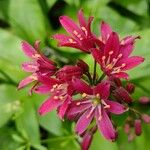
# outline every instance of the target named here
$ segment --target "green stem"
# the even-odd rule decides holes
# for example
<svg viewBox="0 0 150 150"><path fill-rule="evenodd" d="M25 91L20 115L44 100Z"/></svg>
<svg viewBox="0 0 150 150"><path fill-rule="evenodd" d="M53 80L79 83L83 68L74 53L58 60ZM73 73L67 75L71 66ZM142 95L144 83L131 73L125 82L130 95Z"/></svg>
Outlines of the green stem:
<svg viewBox="0 0 150 150"><path fill-rule="evenodd" d="M96 75L96 68L97 64L96 60L94 60L94 64L93 77L93 85L95 83Z"/></svg>
<svg viewBox="0 0 150 150"><path fill-rule="evenodd" d="M90 73L88 71L85 75L87 76L91 85L93 84L92 78Z"/></svg>
<svg viewBox="0 0 150 150"><path fill-rule="evenodd" d="M97 81L96 84L97 84L103 80L105 76L104 72Z"/></svg>
<svg viewBox="0 0 150 150"><path fill-rule="evenodd" d="M77 137L74 135L68 135L70 136L61 137L51 138L42 140L41 142L44 143L53 142L63 140L70 139L68 140L75 139Z"/></svg>

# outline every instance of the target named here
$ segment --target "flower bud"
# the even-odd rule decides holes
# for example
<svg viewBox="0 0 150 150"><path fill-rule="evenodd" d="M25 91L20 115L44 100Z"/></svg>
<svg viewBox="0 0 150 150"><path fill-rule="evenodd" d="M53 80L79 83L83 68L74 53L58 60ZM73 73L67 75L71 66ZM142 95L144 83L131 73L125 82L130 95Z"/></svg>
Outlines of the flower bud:
<svg viewBox="0 0 150 150"><path fill-rule="evenodd" d="M135 133L137 136L141 135L142 131L142 127L141 120L139 119L137 119L134 121Z"/></svg>
<svg viewBox="0 0 150 150"><path fill-rule="evenodd" d="M82 69L80 67L76 66L67 65L57 71L56 76L57 78L63 81L70 81L73 77L80 78L82 75Z"/></svg>
<svg viewBox="0 0 150 150"><path fill-rule="evenodd" d="M143 121L146 123L150 123L150 116L146 114L144 114L141 116Z"/></svg>
<svg viewBox="0 0 150 150"><path fill-rule="evenodd" d="M135 87L136 86L132 83L127 83L126 88L126 89L130 94L134 93Z"/></svg>
<svg viewBox="0 0 150 150"><path fill-rule="evenodd" d="M127 134L131 133L130 132L130 127L129 123L125 123L124 128L124 132Z"/></svg>
<svg viewBox="0 0 150 150"><path fill-rule="evenodd" d="M120 87L115 90L113 92L114 97L119 101L123 101L129 103L133 102L132 101L132 99L130 95L127 90L122 87Z"/></svg>
<svg viewBox="0 0 150 150"><path fill-rule="evenodd" d="M142 104L149 104L150 102L150 98L145 96L139 98L139 102Z"/></svg>
<svg viewBox="0 0 150 150"><path fill-rule="evenodd" d="M89 68L88 64L83 61L84 60L79 59L77 63L77 66L81 68L83 70L83 74L84 73L89 71Z"/></svg>
<svg viewBox="0 0 150 150"><path fill-rule="evenodd" d="M85 135L84 134L83 139L81 143L81 149L84 150L88 150L92 141L93 137L93 134L89 131L87 131Z"/></svg>

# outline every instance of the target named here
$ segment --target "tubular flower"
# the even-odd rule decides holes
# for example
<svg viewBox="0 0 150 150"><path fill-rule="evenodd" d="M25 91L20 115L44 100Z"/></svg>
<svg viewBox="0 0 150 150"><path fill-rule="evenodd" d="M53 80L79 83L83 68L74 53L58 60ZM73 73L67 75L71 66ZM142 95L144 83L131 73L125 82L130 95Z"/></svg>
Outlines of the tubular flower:
<svg viewBox="0 0 150 150"><path fill-rule="evenodd" d="M47 75L45 76L50 76L54 75L54 74L56 71L57 70L56 65L54 62L50 60L42 54L40 53L39 48L39 43L40 45L39 41L36 41L34 45L34 47L33 47L28 43L25 41L23 41L22 44L22 50L24 51L25 55L29 57L29 58L33 60L30 62L26 62L22 64L22 69L27 72L31 72L33 74L29 76L23 80L19 83L18 89L20 89L24 87L34 81L38 81L37 74L41 73L40 74L44 76Z"/></svg>
<svg viewBox="0 0 150 150"><path fill-rule="evenodd" d="M109 37L103 49L103 50L95 48L92 50L92 54L95 60L100 64L101 68L104 72L106 75L110 76L114 76L119 78L123 78L127 79L128 78L128 74L124 72L127 70L129 70L135 67L140 64L144 61L144 58L143 58L139 56L128 56L131 54L132 48L121 48L120 45L118 34L114 32L112 32ZM126 41L125 43L131 43Z"/></svg>
<svg viewBox="0 0 150 150"><path fill-rule="evenodd" d="M106 139L114 141L115 140L117 135L115 129L114 129L111 121L108 115L110 115L107 113L121 114L125 112L126 111L125 107L121 104L117 102L111 101L113 100L108 100L110 89L110 84L106 81L103 82L98 84L96 87L92 88L89 86L84 82L79 79L75 79L73 85L75 90L81 93L82 93L84 98L80 100L72 102L69 109L67 113L68 116L77 114L75 115L81 114L81 115L78 120L76 126L76 131L78 134L82 134L86 129L95 117L97 124L99 130L103 135Z"/></svg>
<svg viewBox="0 0 150 150"><path fill-rule="evenodd" d="M61 16L60 19L59 18L61 24L70 35L58 34L56 34L52 37L57 40L58 40L59 44L59 46L64 46L76 48L81 50L87 53L90 53L90 49L95 47L95 41L96 39L94 35L91 31L91 23L93 19L93 17L89 17L88 21L87 22L83 14L82 10L81 9L78 13L79 26L75 23L74 22L72 19L67 16Z"/></svg>

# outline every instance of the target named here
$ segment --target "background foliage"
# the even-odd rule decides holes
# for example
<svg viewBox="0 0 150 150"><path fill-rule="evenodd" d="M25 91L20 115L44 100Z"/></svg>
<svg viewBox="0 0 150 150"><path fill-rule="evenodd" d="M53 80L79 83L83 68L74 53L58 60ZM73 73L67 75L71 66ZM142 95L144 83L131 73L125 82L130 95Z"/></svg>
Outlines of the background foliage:
<svg viewBox="0 0 150 150"><path fill-rule="evenodd" d="M0 149L3 150L68 150L79 150L80 148L73 131L74 125L67 121L61 122L56 116L56 112L50 113L42 118L38 115L37 110L40 104L46 97L34 95L30 96L27 93L28 88L18 92L16 88L19 81L28 75L22 71L20 67L22 62L27 60L20 48L20 41L25 40L32 44L35 40L40 39L42 42L42 49L45 54L46 55L58 61L60 65L71 63L73 64L77 58L83 58L83 54L79 51L68 48L57 48L55 42L49 37L56 32L64 32L60 26L58 19L59 16L64 14L68 15L76 20L76 13L82 7L87 17L92 14L95 18L93 26L93 30L98 36L99 32L99 24L100 20L104 20L109 23L110 23L114 30L122 34L121 36L131 34L139 35L143 38L137 42L135 53L144 56L146 59L144 64L130 72L131 80L137 85L137 89L134 95L134 100L136 101L140 95L150 96L150 49L149 51L150 45L150 0L0 0L0 112ZM97 150L104 149L115 150L119 149L124 150L149 150L150 146L150 126L145 124L142 136L138 137L132 142L128 143L127 136L123 133L122 128L119 128L119 138L117 142L111 143L107 141L97 132L95 136L90 150ZM84 60L91 65L92 63L88 55L84 56ZM124 124L119 117L115 119L119 125Z"/></svg>

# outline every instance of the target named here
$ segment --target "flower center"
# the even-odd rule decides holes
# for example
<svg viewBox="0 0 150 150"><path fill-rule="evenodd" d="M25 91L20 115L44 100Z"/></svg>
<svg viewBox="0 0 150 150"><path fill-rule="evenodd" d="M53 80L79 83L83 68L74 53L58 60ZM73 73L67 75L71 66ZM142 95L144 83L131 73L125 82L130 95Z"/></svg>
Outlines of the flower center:
<svg viewBox="0 0 150 150"><path fill-rule="evenodd" d="M93 98L93 101L92 102L94 106L96 106L100 104L101 103L101 99L97 97Z"/></svg>

